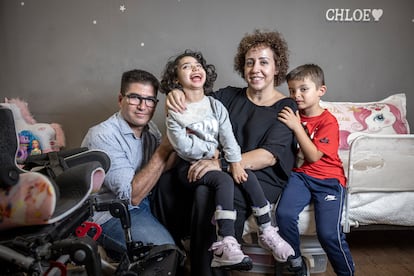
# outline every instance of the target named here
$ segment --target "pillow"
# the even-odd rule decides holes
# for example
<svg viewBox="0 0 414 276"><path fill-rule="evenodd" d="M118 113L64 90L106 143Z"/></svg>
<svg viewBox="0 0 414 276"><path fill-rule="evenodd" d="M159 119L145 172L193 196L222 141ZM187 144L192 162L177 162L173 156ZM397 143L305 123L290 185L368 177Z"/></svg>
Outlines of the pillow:
<svg viewBox="0 0 414 276"><path fill-rule="evenodd" d="M406 97L404 93L392 95L382 100L375 102L363 102L359 103L349 102L332 102L322 101L320 102L321 106L329 110L338 120L340 132L340 150L347 150L352 140L363 133L378 134L406 134L410 133L409 126L406 116Z"/></svg>

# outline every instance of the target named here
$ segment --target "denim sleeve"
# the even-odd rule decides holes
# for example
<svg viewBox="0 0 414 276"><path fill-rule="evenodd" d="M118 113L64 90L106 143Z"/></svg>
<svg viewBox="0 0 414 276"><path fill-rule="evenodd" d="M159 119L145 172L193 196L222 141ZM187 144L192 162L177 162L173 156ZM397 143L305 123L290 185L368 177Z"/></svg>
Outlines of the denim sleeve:
<svg viewBox="0 0 414 276"><path fill-rule="evenodd" d="M97 127L89 130L82 143L82 146L86 146L90 149L99 149L105 151L111 159L111 166L106 175L104 183L105 187L115 194L117 198L130 200L131 196L131 182L135 174L135 168L128 155L128 149L126 149L126 144L122 142L125 138L113 131ZM135 154L130 152L130 155Z"/></svg>

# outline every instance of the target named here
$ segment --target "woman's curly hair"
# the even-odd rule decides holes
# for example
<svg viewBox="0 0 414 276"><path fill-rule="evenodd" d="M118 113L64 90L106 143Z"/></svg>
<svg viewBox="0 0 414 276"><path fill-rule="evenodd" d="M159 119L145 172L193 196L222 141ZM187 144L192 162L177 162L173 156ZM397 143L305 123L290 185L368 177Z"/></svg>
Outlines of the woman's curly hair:
<svg viewBox="0 0 414 276"><path fill-rule="evenodd" d="M166 94L174 89L183 89L180 83L177 82L177 67L181 59L187 56L193 57L201 64L204 69L206 73L206 79L205 83L203 87L206 95L211 93L213 90L214 83L217 77L215 66L211 64L206 64L206 61L201 52L187 49L182 53L174 57L170 58L166 65L162 74L160 85L160 92Z"/></svg>
<svg viewBox="0 0 414 276"><path fill-rule="evenodd" d="M244 74L245 56L248 51L254 47L263 46L269 47L273 51L276 68L279 72L277 76L275 76L274 85L276 87L282 84L285 80L286 75L289 67L289 55L287 43L283 37L279 32L275 31L262 31L257 29L251 34L246 34L242 39L239 44L236 55L234 59L234 70L240 74L243 79L245 78Z"/></svg>

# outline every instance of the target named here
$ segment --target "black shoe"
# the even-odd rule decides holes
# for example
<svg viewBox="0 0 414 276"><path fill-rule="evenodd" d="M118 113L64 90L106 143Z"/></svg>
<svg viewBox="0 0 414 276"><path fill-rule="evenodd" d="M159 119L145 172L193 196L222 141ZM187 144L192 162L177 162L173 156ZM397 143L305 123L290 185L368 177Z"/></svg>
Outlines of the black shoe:
<svg viewBox="0 0 414 276"><path fill-rule="evenodd" d="M307 276L311 275L309 274L305 258L303 256L302 259L302 265L298 267L294 267L290 266L288 267L288 271L293 273L293 275L298 276Z"/></svg>
<svg viewBox="0 0 414 276"><path fill-rule="evenodd" d="M227 265L219 267L215 267L218 268L220 268L224 270L229 270L244 271L248 271L252 269L253 267L253 263L250 257L246 257L239 263L231 265Z"/></svg>

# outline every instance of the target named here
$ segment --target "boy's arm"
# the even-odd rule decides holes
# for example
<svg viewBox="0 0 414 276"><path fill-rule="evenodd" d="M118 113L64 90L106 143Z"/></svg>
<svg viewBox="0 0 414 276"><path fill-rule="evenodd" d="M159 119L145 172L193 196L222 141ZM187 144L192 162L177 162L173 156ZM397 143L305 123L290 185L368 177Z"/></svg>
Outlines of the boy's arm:
<svg viewBox="0 0 414 276"><path fill-rule="evenodd" d="M291 108L285 107L278 115L278 119L289 127L293 132L296 137L302 151L304 155L305 160L311 163L315 162L321 159L323 155L323 152L319 151L306 132L301 123L299 111L293 112Z"/></svg>

